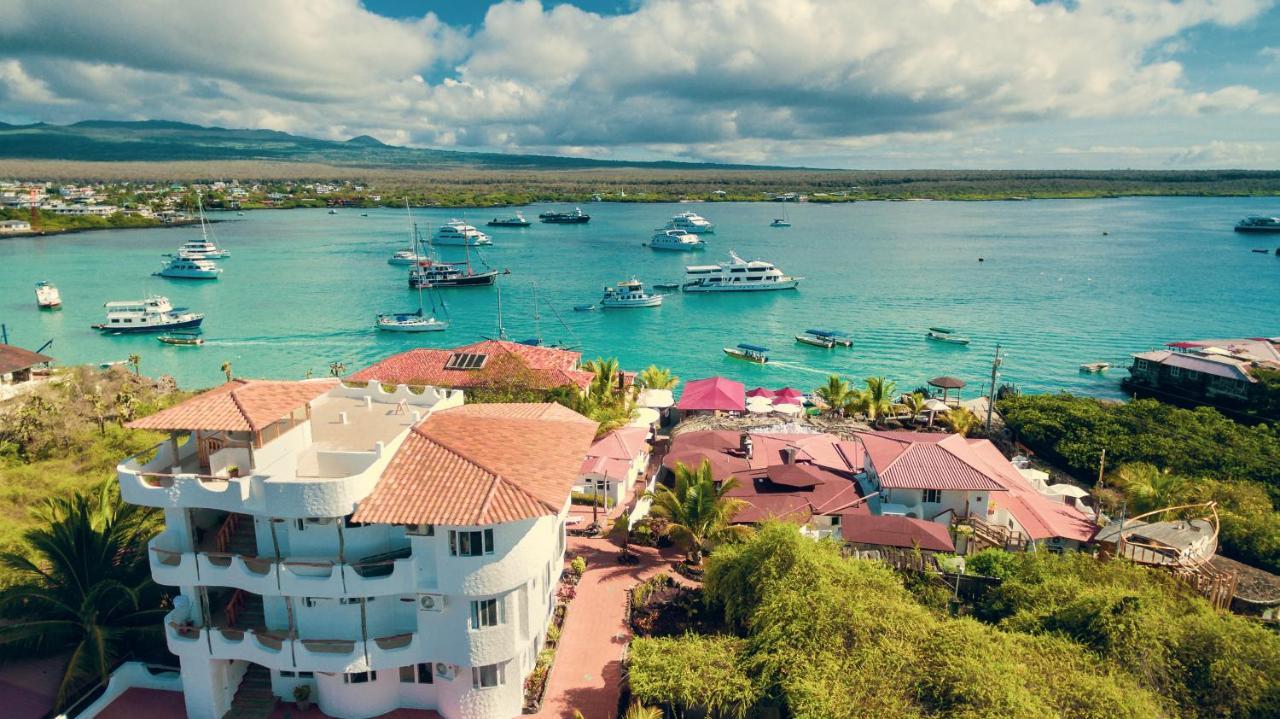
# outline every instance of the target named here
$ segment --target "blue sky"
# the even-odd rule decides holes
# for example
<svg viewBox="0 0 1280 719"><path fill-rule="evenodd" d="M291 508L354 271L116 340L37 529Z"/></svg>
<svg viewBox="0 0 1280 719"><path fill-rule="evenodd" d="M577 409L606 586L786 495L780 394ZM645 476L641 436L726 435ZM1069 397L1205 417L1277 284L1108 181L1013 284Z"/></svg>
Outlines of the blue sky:
<svg viewBox="0 0 1280 719"><path fill-rule="evenodd" d="M365 133L389 143L450 149L578 155L617 159L670 159L859 168L1280 168L1280 8L1275 0L847 0L611 0L470 2L466 0L230 0L198 6L119 0L115 2L8 0L0 4L0 121L65 123L86 119L166 119L240 127L261 127L338 140Z"/></svg>

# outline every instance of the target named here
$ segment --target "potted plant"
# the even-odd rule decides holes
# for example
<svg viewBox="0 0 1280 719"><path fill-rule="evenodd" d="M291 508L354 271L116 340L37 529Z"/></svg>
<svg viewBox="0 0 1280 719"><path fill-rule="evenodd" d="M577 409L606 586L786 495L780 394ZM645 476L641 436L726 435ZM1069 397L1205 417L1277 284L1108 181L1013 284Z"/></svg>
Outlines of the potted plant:
<svg viewBox="0 0 1280 719"><path fill-rule="evenodd" d="M229 465L226 469L228 476L232 478L236 478L240 477L240 468L236 465Z"/></svg>
<svg viewBox="0 0 1280 719"><path fill-rule="evenodd" d="M311 686L307 684L299 684L294 687L293 694L297 707L300 712L307 712L311 705L310 694L311 696Z"/></svg>

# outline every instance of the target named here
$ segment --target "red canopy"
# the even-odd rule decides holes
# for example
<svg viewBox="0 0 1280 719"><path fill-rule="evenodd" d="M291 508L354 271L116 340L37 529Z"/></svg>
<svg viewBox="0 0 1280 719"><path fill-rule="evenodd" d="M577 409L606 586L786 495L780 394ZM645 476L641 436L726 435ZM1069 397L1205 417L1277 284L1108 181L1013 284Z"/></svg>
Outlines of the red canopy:
<svg viewBox="0 0 1280 719"><path fill-rule="evenodd" d="M679 410L692 411L745 411L745 389L742 383L720 377L713 377L687 383L677 406Z"/></svg>
<svg viewBox="0 0 1280 719"><path fill-rule="evenodd" d="M746 393L746 397L765 397L770 399L774 399L776 395L773 391L762 387L758 387L751 390Z"/></svg>
<svg viewBox="0 0 1280 719"><path fill-rule="evenodd" d="M780 402L792 404L802 404L804 394L800 391L789 387L785 387L775 392L775 402Z"/></svg>

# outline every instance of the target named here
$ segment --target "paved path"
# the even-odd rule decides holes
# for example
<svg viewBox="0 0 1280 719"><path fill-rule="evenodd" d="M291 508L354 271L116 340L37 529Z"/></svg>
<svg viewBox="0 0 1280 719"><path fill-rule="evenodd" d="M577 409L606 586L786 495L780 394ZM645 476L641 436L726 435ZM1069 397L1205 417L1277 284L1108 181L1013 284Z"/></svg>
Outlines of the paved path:
<svg viewBox="0 0 1280 719"><path fill-rule="evenodd" d="M673 556L647 547L633 548L643 558L639 565L623 566L616 563L617 546L604 539L570 537L568 541L569 550L586 558L589 567L577 587L577 595L570 605L542 709L536 716L542 719L569 719L576 708L587 719L613 719L617 716L623 657L631 632L623 620L628 590L639 582L662 571L670 572L670 561Z"/></svg>

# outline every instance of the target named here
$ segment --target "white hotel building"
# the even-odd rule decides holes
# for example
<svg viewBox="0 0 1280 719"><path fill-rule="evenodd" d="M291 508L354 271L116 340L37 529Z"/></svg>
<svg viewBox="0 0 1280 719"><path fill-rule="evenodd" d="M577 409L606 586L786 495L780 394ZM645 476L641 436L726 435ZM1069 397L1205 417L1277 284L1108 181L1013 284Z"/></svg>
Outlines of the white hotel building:
<svg viewBox="0 0 1280 719"><path fill-rule="evenodd" d="M285 382L236 380L130 425L170 433L169 441L117 467L124 500L164 510L166 529L149 544L154 579L175 589L174 607L164 620L168 647L180 659L182 687L189 719L220 719L234 708L236 716L267 715L275 701L292 702L296 685L310 685L310 699L329 717L374 717L402 707L434 710L447 719L509 718L521 714L524 682L544 641L563 565L565 525L571 492L597 424L557 404L464 404L460 391L428 388L419 395L402 386L389 394L374 383L354 389L332 380Z"/></svg>

